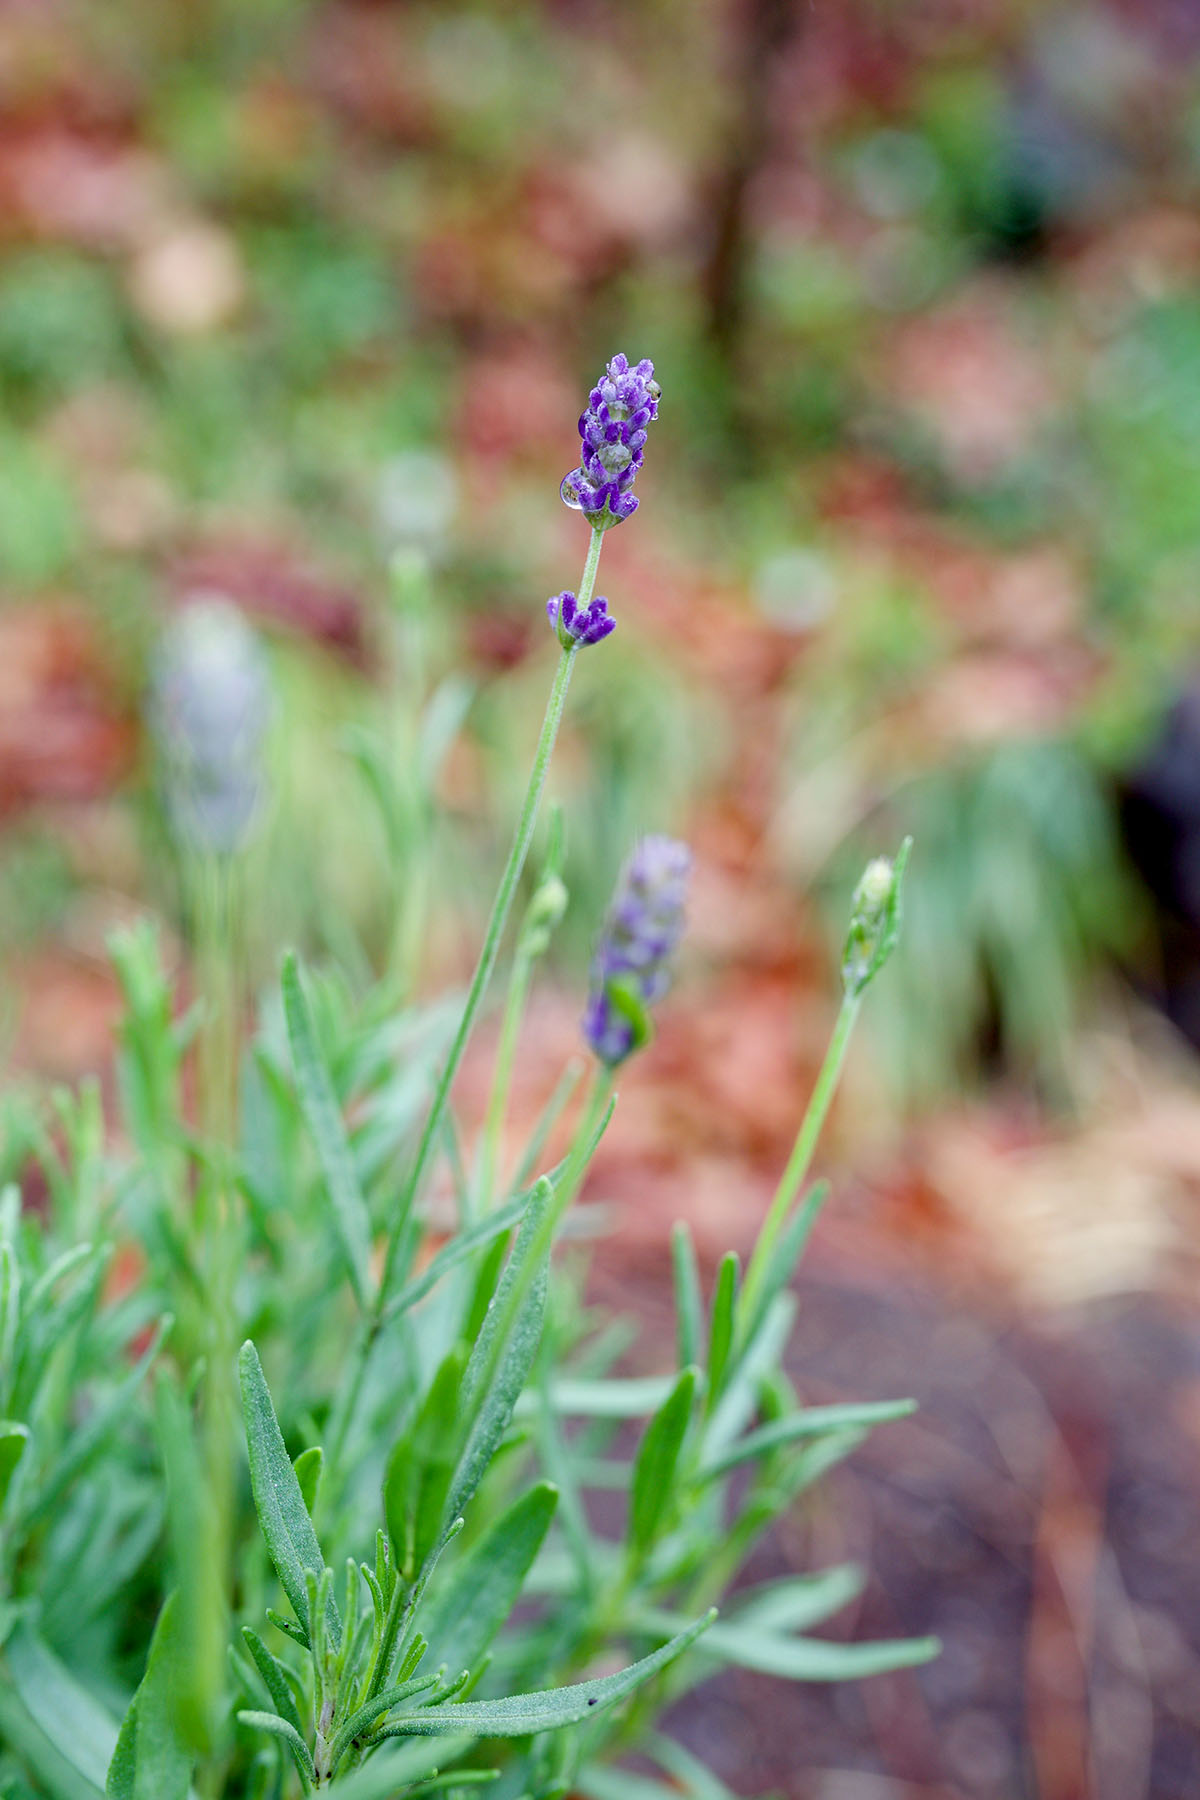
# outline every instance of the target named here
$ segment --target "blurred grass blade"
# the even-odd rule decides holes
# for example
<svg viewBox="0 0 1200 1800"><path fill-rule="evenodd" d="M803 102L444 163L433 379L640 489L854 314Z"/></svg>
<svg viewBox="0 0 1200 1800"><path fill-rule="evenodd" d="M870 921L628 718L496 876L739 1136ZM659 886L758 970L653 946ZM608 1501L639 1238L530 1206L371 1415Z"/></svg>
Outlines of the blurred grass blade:
<svg viewBox="0 0 1200 1800"><path fill-rule="evenodd" d="M8 1637L0 1664L0 1731L7 1745L20 1755L56 1800L98 1800L104 1792L105 1774L118 1738L117 1724L22 1621L17 1622Z"/></svg>
<svg viewBox="0 0 1200 1800"><path fill-rule="evenodd" d="M775 1421L754 1431L702 1465L701 1477L715 1477L739 1465L798 1441L848 1429L868 1428L910 1416L917 1410L917 1402L911 1398L887 1402L835 1405L810 1408Z"/></svg>
<svg viewBox="0 0 1200 1800"><path fill-rule="evenodd" d="M674 1384L674 1378L669 1376L600 1379L577 1379L569 1377L550 1381L547 1394L556 1413L566 1416L615 1419L644 1417L656 1411L666 1399Z"/></svg>
<svg viewBox="0 0 1200 1800"><path fill-rule="evenodd" d="M677 1326L677 1354L680 1370L701 1363L702 1304L695 1248L691 1230L685 1221L677 1221L671 1231L671 1247Z"/></svg>
<svg viewBox="0 0 1200 1800"><path fill-rule="evenodd" d="M281 984L289 1044L299 1100L321 1164L323 1184L346 1260L351 1283L360 1308L369 1305L369 1272L370 1226L367 1206L361 1190L337 1096L318 1039L312 1012L294 953L284 957Z"/></svg>
<svg viewBox="0 0 1200 1800"><path fill-rule="evenodd" d="M805 1630L824 1621L860 1595L865 1585L865 1574L856 1565L844 1564L811 1575L783 1580L739 1596L737 1615L731 1615L725 1623L740 1630L749 1627L778 1634Z"/></svg>
<svg viewBox="0 0 1200 1800"><path fill-rule="evenodd" d="M940 1653L941 1645L936 1638L881 1640L871 1643L841 1643L794 1636L723 1621L706 1634L701 1654L737 1666L798 1681L834 1681L859 1678L926 1663ZM639 1615L639 1622L659 1630L673 1629L679 1621L669 1612L654 1610Z"/></svg>
<svg viewBox="0 0 1200 1800"><path fill-rule="evenodd" d="M164 1315L158 1322L148 1345L137 1362L118 1384L108 1401L98 1407L84 1425L78 1428L42 1483L25 1522L29 1525L51 1513L71 1484L103 1446L122 1421L133 1402L172 1322L170 1315Z"/></svg>
<svg viewBox="0 0 1200 1800"><path fill-rule="evenodd" d="M4 1503L12 1477L28 1443L30 1434L27 1426L15 1421L0 1420L0 1509Z"/></svg>
<svg viewBox="0 0 1200 1800"><path fill-rule="evenodd" d="M713 1298L709 1343L707 1408L710 1413L719 1400L733 1343L739 1264L737 1253L730 1251L721 1261Z"/></svg>
<svg viewBox="0 0 1200 1800"><path fill-rule="evenodd" d="M288 1599L306 1633L310 1633L306 1572L320 1579L325 1563L292 1462L288 1456L255 1346L248 1339L239 1354L239 1370L253 1497L267 1549ZM340 1619L331 1593L326 1609L326 1629L335 1648L341 1643Z"/></svg>

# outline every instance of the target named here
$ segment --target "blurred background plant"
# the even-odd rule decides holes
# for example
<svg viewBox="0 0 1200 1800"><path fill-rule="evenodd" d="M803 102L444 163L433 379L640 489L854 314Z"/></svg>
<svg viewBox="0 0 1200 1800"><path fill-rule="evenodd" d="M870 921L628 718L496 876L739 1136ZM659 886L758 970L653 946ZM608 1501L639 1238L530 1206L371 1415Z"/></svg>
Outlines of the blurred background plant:
<svg viewBox="0 0 1200 1800"><path fill-rule="evenodd" d="M267 754L275 780L244 893L249 986L266 981L281 938L336 966L353 998L385 970L401 995L463 978L504 829L550 652L539 605L576 563L580 524L543 500L573 460L580 383L619 341L653 354L667 395L639 533L613 537L604 574L621 629L579 672L553 786L574 817L563 874L576 902L549 955L553 983L513 1094L518 1112L573 1030L571 985L634 829L683 831L697 847L697 933L679 1038L666 1029L598 1181L620 1224L609 1280L654 1258L638 1221L686 1211L711 1249L724 1249L777 1153L828 1022L826 997L849 889L868 854L913 832L907 936L871 1013L828 1155L852 1163L857 1201L819 1236L833 1288L881 1269L968 1337L1005 1292L1019 1318L1069 1315L1062 1362L1038 1386L1051 1448L1016 1466L1007 1525L1046 1646L991 1705L995 1672L930 1698L939 1748L904 1741L886 1683L871 1718L880 1779L976 1794L1071 1791L1068 1772L1110 1754L1118 1793L1177 1793L1200 1781L1175 1689L1196 1671L1195 1605L1153 1570L1183 1555L1167 1496L1197 1493L1190 1340L1199 1159L1195 1084L1200 753L1186 723L1198 676L1199 29L1169 0L801 5L784 0L515 1L261 0L178 7L10 3L0 8L0 453L0 952L13 1085L108 1070L107 1037L120 1003L103 948L112 928L153 909L172 971L188 982L188 902L167 846L143 700L162 634L203 595L239 609L261 637L275 699ZM1099 1639L1071 1626L1061 1584L1071 1481L1042 1483L1060 1438L1129 1604L1098 1588ZM790 1713L792 1736L831 1766L850 1756L828 1714ZM1130 1418L1178 1379L1177 1430L1144 1444ZM1145 1726L1113 1749L1096 1723L1115 1684ZM1103 1370L1121 1369L1110 1416L1078 1428L1096 1393L1084 1331ZM944 1471L944 1488L978 1540L1001 1529ZM1013 1375L1011 1440L1038 1436L1016 1395L1042 1348ZM863 1335L864 1367L829 1375L838 1392L872 1391ZM457 901L428 914L414 871ZM1011 1646L1029 1622L1012 1592Z"/></svg>

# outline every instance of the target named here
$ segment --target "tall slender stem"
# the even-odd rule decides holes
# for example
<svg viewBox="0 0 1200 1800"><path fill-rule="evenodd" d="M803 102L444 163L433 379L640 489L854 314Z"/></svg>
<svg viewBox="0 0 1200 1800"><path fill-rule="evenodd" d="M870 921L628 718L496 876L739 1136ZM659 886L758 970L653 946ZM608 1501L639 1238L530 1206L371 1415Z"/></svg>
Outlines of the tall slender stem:
<svg viewBox="0 0 1200 1800"><path fill-rule="evenodd" d="M476 1183L477 1206L485 1211L493 1204L496 1173L519 1034L532 977L533 963L529 955L518 950L505 1003L503 1018L496 1051L492 1085L481 1138Z"/></svg>
<svg viewBox="0 0 1200 1800"><path fill-rule="evenodd" d="M827 1052L815 1084L790 1156L763 1224L749 1264L739 1307L745 1319L752 1318L760 1287L766 1273L774 1247L798 1192L806 1176L837 1085L861 1002L861 995L846 995L843 999Z"/></svg>
<svg viewBox="0 0 1200 1800"><path fill-rule="evenodd" d="M438 1145L452 1087L495 965L512 902L531 846L548 769L562 718L578 645L564 649L558 663L515 835L494 901L456 1034L437 1084L412 1167L389 1228L382 1270L371 1311L361 1326L345 1384L335 1402L329 1425L330 1468L336 1468L363 1384L371 1350L382 1326L404 1228ZM581 608L591 602L603 539L602 531L593 529L578 596Z"/></svg>
<svg viewBox="0 0 1200 1800"><path fill-rule="evenodd" d="M501 940L517 885L531 844L547 772L563 712L577 648L574 644L560 656L513 845L499 884L459 1025L435 1092L401 1202L392 1221L374 1308L375 1320L382 1317L392 1278L396 1251L404 1221L420 1189L440 1137L449 1096L498 955Z"/></svg>

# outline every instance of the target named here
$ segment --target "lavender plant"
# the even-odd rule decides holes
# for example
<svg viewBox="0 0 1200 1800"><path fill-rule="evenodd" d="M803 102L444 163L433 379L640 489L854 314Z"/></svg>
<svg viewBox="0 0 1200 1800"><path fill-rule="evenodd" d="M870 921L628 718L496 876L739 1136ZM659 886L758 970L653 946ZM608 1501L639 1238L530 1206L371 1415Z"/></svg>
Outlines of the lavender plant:
<svg viewBox="0 0 1200 1800"><path fill-rule="evenodd" d="M530 849L576 656L605 639L615 622L594 590L603 534L637 508L631 489L660 400L651 364L612 359L579 423L584 455L562 490L592 528L580 589L547 602L561 650L521 812L472 977L457 1013L399 992L409 953L372 994L285 957L279 997L241 1048L235 946L240 847L255 818L264 679L257 645L236 619L193 620L164 656L157 705L184 859L207 874L194 920L207 977L201 1010L177 1019L154 932L144 925L113 943L127 1008L118 1043L120 1118L110 1131L94 1086L43 1107L11 1100L3 1155L7 1176L39 1169L49 1202L25 1205L14 1182L0 1201L0 1791L11 1800L183 1800L190 1794L261 1800L332 1786L344 1800L492 1786L500 1796L555 1800L569 1790L613 1800L612 1760L635 1746L662 1769L662 1793L711 1794L715 1785L653 1722L671 1700L727 1662L802 1681L846 1678L926 1660L930 1640L840 1645L809 1634L859 1589L858 1572L837 1568L736 1592L737 1575L758 1538L822 1474L911 1402L802 1407L781 1367L794 1309L789 1284L823 1198L803 1185L859 1006L895 942L905 855L871 863L854 898L835 1037L743 1280L736 1255L724 1258L706 1305L689 1228L672 1233L678 1352L672 1373L634 1380L613 1372L624 1339L593 1323L554 1251L615 1106L615 1077L648 1038L683 925L690 852L669 837L646 837L633 849L598 939L582 1025L592 1071L566 1070L512 1169L502 1156L512 1074L536 968L568 904L557 818L515 938L490 1094L477 1144L468 1155L452 1103L455 1081L490 985ZM361 739L353 750L387 817L415 843L432 802L419 762L398 791L386 748ZM594 1530L586 1498L597 1487L620 1487L628 1502L618 1538ZM435 1231L434 1169L448 1174L458 1218L447 1236ZM616 1434L628 1420L646 1420L631 1465L616 1454ZM567 1152L547 1167L546 1145L574 1103ZM201 1072L198 1118L184 1104L193 1044Z"/></svg>

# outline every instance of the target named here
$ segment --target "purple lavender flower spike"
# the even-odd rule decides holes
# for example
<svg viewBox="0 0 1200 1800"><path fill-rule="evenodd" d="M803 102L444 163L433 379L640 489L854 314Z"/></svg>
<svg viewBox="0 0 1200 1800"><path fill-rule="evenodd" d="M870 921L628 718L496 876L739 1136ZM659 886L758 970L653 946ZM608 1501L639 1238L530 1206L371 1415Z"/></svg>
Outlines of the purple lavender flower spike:
<svg viewBox="0 0 1200 1800"><path fill-rule="evenodd" d="M692 859L687 845L665 836L648 836L639 843L624 868L593 960L591 991L582 1024L585 1038L598 1058L613 1068L647 1040L649 1032L647 1009L664 995L670 980L668 962L682 934L687 883Z"/></svg>
<svg viewBox="0 0 1200 1800"><path fill-rule="evenodd" d="M580 608L573 592L565 591L547 600L547 614L564 649L569 649L574 644L585 646L599 642L616 628L616 620L608 612L607 597L595 597L587 608Z"/></svg>
<svg viewBox="0 0 1200 1800"><path fill-rule="evenodd" d="M564 477L560 491L565 504L581 512L594 529L604 529L631 516L639 504L631 489L643 462L648 425L657 415L660 389L653 377L653 363L645 358L632 368L623 353L612 358L603 376L590 393L588 406L578 422L583 451L580 466Z"/></svg>

